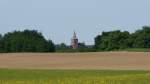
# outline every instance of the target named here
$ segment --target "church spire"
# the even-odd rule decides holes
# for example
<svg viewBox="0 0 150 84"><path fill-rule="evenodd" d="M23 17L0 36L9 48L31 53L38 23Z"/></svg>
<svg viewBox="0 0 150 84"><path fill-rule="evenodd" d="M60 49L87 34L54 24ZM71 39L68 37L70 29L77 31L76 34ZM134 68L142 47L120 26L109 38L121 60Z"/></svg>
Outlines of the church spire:
<svg viewBox="0 0 150 84"><path fill-rule="evenodd" d="M73 49L77 49L78 47L78 39L76 35L76 32L74 30L73 37L71 40L71 45Z"/></svg>
<svg viewBox="0 0 150 84"><path fill-rule="evenodd" d="M77 39L76 32L74 30L73 39Z"/></svg>

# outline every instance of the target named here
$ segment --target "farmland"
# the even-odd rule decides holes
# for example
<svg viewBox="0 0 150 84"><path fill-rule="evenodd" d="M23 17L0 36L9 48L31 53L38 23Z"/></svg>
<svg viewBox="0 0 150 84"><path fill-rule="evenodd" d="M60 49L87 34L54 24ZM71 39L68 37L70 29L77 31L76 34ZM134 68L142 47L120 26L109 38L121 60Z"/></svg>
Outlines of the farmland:
<svg viewBox="0 0 150 84"><path fill-rule="evenodd" d="M97 53L6 53L0 54L0 84L150 84L150 53L148 52L99 52Z"/></svg>
<svg viewBox="0 0 150 84"><path fill-rule="evenodd" d="M101 70L102 71L96 70L15 70L1 69L0 72L0 84L149 84L150 82L150 72L146 71L119 71Z"/></svg>
<svg viewBox="0 0 150 84"><path fill-rule="evenodd" d="M99 52L95 53L12 53L4 54L6 53L0 54L0 68L17 69L73 69L77 70L75 69L96 70L150 70L150 53L148 52Z"/></svg>

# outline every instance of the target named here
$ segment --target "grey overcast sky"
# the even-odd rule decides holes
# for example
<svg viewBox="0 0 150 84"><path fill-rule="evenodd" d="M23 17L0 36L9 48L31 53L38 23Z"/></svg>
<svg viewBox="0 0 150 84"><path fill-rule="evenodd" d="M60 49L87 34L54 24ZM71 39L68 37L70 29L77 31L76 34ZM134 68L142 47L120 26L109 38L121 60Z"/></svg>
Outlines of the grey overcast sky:
<svg viewBox="0 0 150 84"><path fill-rule="evenodd" d="M72 37L73 31L74 30L76 31L80 42L84 42L88 44L94 44L94 37L99 34L103 31L108 31L120 29L124 31L125 30L132 32L140 28L145 25L150 25L150 0L0 0L0 33L2 34L15 30L34 29L38 30L43 33L43 34L47 39L51 39L52 40L56 43L60 43L64 42L65 43L70 44L70 38Z"/></svg>

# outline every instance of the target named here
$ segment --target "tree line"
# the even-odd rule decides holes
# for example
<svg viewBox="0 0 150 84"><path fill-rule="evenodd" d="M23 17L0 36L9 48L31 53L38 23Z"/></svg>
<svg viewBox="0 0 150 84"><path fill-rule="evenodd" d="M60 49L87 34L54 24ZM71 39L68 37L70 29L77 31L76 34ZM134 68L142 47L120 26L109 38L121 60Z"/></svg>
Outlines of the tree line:
<svg viewBox="0 0 150 84"><path fill-rule="evenodd" d="M17 31L9 32L3 35L0 35L0 51L1 53L16 52L88 52L105 51L110 51L121 50L131 48L150 48L150 27L148 26L144 26L143 28L138 30L133 33L131 33L127 31L122 31L118 30L106 32L102 32L102 34L98 35L94 38L95 40L95 44L93 45L87 45L84 43L79 43L79 48L77 49L72 49L70 45L69 46L64 43L58 44L57 45L52 42L52 40L46 40L42 34L36 30L31 30Z"/></svg>
<svg viewBox="0 0 150 84"><path fill-rule="evenodd" d="M77 49L73 49L70 45L67 45L64 43L59 44L55 45L56 51L57 52L95 52L96 51L93 46L94 45L86 45L84 42L80 43L82 42L78 43L78 48Z"/></svg>
<svg viewBox="0 0 150 84"><path fill-rule="evenodd" d="M6 34L2 36L1 34L0 37L0 52L6 52L4 53L11 52L53 52L55 51L55 47L53 42L50 40L46 40L41 33L35 30L25 30L23 31L17 31L6 33Z"/></svg>
<svg viewBox="0 0 150 84"><path fill-rule="evenodd" d="M123 31L123 32L119 30L107 32L102 32L102 34L95 37L95 49L101 51L105 51L118 50L130 48L150 48L150 27L148 26L144 26L142 29L138 30L133 33L129 33L128 31Z"/></svg>

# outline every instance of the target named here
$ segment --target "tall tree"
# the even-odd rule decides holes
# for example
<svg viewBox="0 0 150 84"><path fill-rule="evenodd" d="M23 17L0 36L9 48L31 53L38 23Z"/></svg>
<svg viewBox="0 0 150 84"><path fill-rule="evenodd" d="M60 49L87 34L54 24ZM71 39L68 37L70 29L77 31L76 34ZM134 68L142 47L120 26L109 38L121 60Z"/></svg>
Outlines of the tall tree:
<svg viewBox="0 0 150 84"><path fill-rule="evenodd" d="M133 34L132 38L134 39L133 46L133 47L140 48L150 48L150 27L148 26L144 26L143 29L139 30L138 30L134 33Z"/></svg>
<svg viewBox="0 0 150 84"><path fill-rule="evenodd" d="M25 30L23 31L18 31L10 32L4 35L3 40L4 44L4 48L5 52L53 52L55 51L54 44L53 45L52 41L47 41L40 32L39 32L35 30Z"/></svg>
<svg viewBox="0 0 150 84"><path fill-rule="evenodd" d="M0 35L0 52L4 52L3 48L4 50L4 44L2 38L3 38L1 34Z"/></svg>
<svg viewBox="0 0 150 84"><path fill-rule="evenodd" d="M119 30L115 30L117 31L103 32L102 35L98 35L95 39L95 48L101 50L114 50L123 49L128 47L128 38L130 37L130 33L126 31L122 32Z"/></svg>

